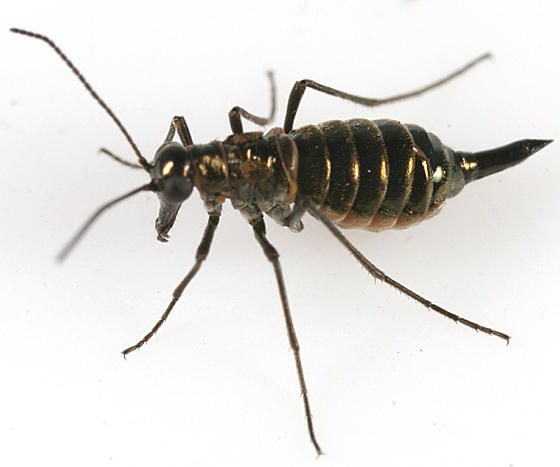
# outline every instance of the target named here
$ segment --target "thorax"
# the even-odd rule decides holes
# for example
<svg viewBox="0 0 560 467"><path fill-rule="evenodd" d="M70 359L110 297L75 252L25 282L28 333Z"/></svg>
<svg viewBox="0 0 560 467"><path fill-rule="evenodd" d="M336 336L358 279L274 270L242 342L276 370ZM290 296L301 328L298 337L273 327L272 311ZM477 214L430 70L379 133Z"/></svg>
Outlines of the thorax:
<svg viewBox="0 0 560 467"><path fill-rule="evenodd" d="M206 144L194 145L190 150L195 173L194 183L204 200L211 203L223 203L226 198L230 198L235 208L246 205L254 205L264 212L279 203L289 204L295 201L297 172L297 149L291 138L279 129L273 129L269 133L255 132L231 135L223 141L216 141Z"/></svg>

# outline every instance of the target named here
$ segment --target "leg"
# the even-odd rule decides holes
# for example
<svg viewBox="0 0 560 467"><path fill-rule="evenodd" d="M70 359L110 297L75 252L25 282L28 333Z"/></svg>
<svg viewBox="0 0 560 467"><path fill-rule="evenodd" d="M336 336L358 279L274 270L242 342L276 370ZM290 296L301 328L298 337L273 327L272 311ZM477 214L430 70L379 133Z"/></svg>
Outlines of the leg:
<svg viewBox="0 0 560 467"><path fill-rule="evenodd" d="M279 261L279 255L276 250L269 242L266 237L265 225L262 216L260 218L251 222L254 232L256 238L270 262L272 263L276 277L284 314L290 345L294 354L300 387L303 398L308 430L312 443L315 448L318 455L322 453L315 436L307 390L303 372L300 354L300 349L288 304L287 294Z"/></svg>
<svg viewBox="0 0 560 467"><path fill-rule="evenodd" d="M172 299L167 308L152 330L147 334L136 344L122 351L124 356L146 344L160 328L167 318L175 305L180 298L184 290L199 270L202 263L206 258L208 254L213 238L216 229L219 222L219 214L213 214L209 216L208 222L201 241L197 250L196 257L196 262L186 276L182 280L173 292Z"/></svg>
<svg viewBox="0 0 560 467"><path fill-rule="evenodd" d="M170 125L170 128L164 142L166 143L171 141L174 136L176 130L181 141L184 146L189 146L193 144L192 138L184 117L180 116L174 116Z"/></svg>
<svg viewBox="0 0 560 467"><path fill-rule="evenodd" d="M382 271L372 264L363 254L358 251L342 233L318 207L316 203L309 199L303 201L306 208L313 216L321 221L331 232L358 261L367 271L371 276L388 284L404 294L428 308L444 316L473 329L487 334L496 336L503 339L509 344L510 336L503 333L470 321L450 312L424 298L388 276Z"/></svg>
<svg viewBox="0 0 560 467"><path fill-rule="evenodd" d="M273 120L276 107L276 89L273 71L268 71L267 74L270 82L271 102L271 107L269 117L259 117L250 113L238 106L233 107L228 113L231 129L234 134L239 134L243 133L242 121L241 120L242 117L249 121L261 126L265 126Z"/></svg>
<svg viewBox="0 0 560 467"><path fill-rule="evenodd" d="M178 133L181 141L184 146L188 146L193 144L192 138L184 117L180 116L175 116L172 120L169 130L164 142L166 143L171 141L175 134L175 130ZM138 168L145 168L141 165L132 163L127 161L116 155L107 149L103 147L98 151L110 157L116 161L126 166L137 169Z"/></svg>
<svg viewBox="0 0 560 467"><path fill-rule="evenodd" d="M296 113L306 88L308 87L324 93L360 104L371 107L383 104L394 102L416 96L441 85L462 74L483 60L491 57L490 53L487 53L466 64L466 65L441 79L424 87L408 92L381 99L362 97L340 91L323 85L308 79L296 82L291 92L289 97L284 125L284 131L287 133L293 129L293 125Z"/></svg>

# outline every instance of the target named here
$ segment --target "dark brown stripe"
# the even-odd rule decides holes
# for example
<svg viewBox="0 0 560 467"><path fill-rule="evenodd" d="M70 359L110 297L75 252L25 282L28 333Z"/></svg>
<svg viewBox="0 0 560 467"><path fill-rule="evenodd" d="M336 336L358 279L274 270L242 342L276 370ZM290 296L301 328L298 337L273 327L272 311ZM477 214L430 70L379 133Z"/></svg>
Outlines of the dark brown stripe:
<svg viewBox="0 0 560 467"><path fill-rule="evenodd" d="M327 145L324 133L317 125L308 125L288 133L293 139L297 146L299 155L298 168L298 193L302 196L310 196L320 204L323 204L329 188L330 168L330 164Z"/></svg>
<svg viewBox="0 0 560 467"><path fill-rule="evenodd" d="M274 156L274 171L276 178L276 183L280 186L286 186L286 197L282 202L290 204L296 200L297 191L298 149L292 138L286 134L279 128L275 128L270 131L264 136L268 143Z"/></svg>
<svg viewBox="0 0 560 467"><path fill-rule="evenodd" d="M404 209L399 217L395 226L397 228L407 228L418 223L423 219L427 212L431 202L433 190L432 177L432 173L430 165L426 157L420 148L415 145L415 165L411 193L408 201Z"/></svg>
<svg viewBox="0 0 560 467"><path fill-rule="evenodd" d="M359 183L359 167L357 154L352 133L346 122L335 120L337 121L330 121L319 124L319 128L323 131L327 143L331 168L329 187L322 210L335 222L341 221L346 215L350 209L356 197Z"/></svg>
<svg viewBox="0 0 560 467"><path fill-rule="evenodd" d="M436 135L428 132L423 128L419 126L411 124L406 124L412 135L417 146L422 149L428 160L432 170L432 176L433 190L432 197L428 211L424 217L427 218L436 214L443 206L449 195L451 167L449 157L445 150L444 146Z"/></svg>
<svg viewBox="0 0 560 467"><path fill-rule="evenodd" d="M407 202L411 191L415 157L413 149L414 143L412 136L405 125L393 120L379 120L375 121L382 133L389 161L389 181L385 197L377 213L373 218L368 228L370 230L384 230L393 227L397 219Z"/></svg>
<svg viewBox="0 0 560 467"><path fill-rule="evenodd" d="M357 194L351 209L340 224L346 227L364 227L369 225L380 206L385 196L388 184L388 158L382 133L374 122L364 119L353 119L346 122L352 132L358 156L359 166L359 185Z"/></svg>

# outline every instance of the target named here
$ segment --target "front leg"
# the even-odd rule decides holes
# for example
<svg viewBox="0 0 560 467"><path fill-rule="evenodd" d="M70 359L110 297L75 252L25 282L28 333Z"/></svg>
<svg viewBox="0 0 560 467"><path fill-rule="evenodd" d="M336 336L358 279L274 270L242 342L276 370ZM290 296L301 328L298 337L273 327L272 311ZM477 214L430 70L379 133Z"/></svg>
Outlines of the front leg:
<svg viewBox="0 0 560 467"><path fill-rule="evenodd" d="M171 122L170 127L164 142L165 143L171 142L177 130L177 132L181 141L184 146L189 146L193 144L192 138L184 117L180 116L174 116ZM100 147L99 151L125 166L137 169L144 169L145 167L139 164L129 162L113 153L113 152L103 147Z"/></svg>
<svg viewBox="0 0 560 467"><path fill-rule="evenodd" d="M174 116L171 122L169 130L164 142L164 143L168 143L172 140L176 130L182 143L186 147L194 144L189 130L189 129L183 116Z"/></svg>
<svg viewBox="0 0 560 467"><path fill-rule="evenodd" d="M138 349L147 343L157 332L166 320L187 286L197 273L208 255L220 217L219 214L209 214L208 222L201 241L196 252L195 263L186 275L177 286L173 292L171 300L162 316L148 333L134 345L123 350L122 353L125 357L130 353Z"/></svg>

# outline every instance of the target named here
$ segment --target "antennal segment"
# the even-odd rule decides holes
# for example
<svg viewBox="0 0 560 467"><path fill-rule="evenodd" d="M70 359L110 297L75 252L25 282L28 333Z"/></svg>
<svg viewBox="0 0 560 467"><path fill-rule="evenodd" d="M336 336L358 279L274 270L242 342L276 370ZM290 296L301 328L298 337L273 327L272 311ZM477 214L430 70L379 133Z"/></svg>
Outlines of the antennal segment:
<svg viewBox="0 0 560 467"><path fill-rule="evenodd" d="M67 243L57 256L57 262L63 262L86 232L101 214L116 204L134 195L143 191L157 191L157 187L151 182L147 184L139 187L123 195L104 204L96 210L73 237Z"/></svg>
<svg viewBox="0 0 560 467"><path fill-rule="evenodd" d="M87 90L91 95L109 115L119 128L133 149L138 158L140 165L148 172L150 168L150 165L144 157L143 157L135 143L124 126L109 107L93 89L89 83L81 73L71 61L52 40L44 35L16 28L11 28L10 31L14 33L23 35L38 39L43 41L49 45L67 65L82 83Z"/></svg>

